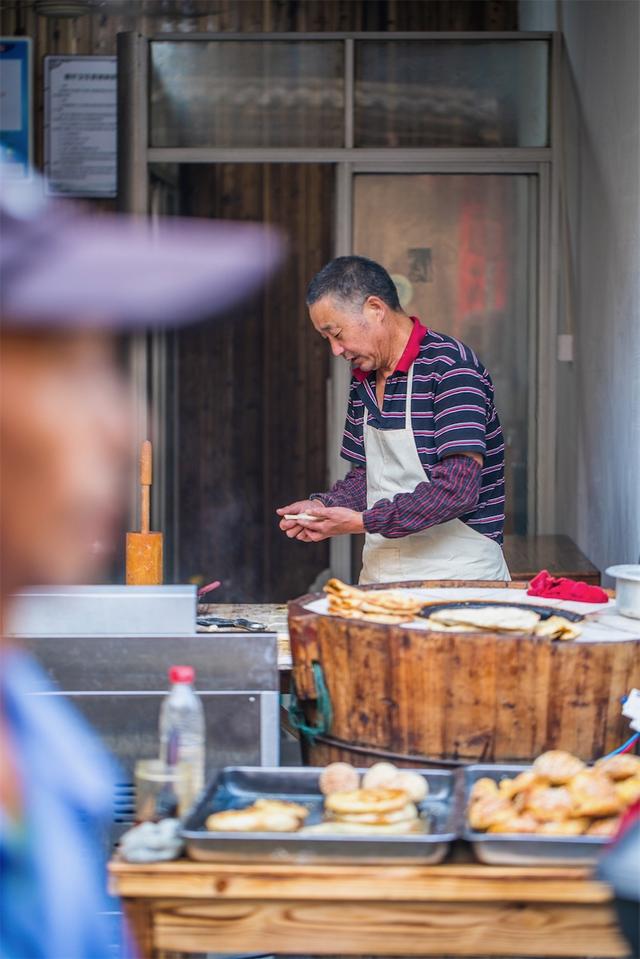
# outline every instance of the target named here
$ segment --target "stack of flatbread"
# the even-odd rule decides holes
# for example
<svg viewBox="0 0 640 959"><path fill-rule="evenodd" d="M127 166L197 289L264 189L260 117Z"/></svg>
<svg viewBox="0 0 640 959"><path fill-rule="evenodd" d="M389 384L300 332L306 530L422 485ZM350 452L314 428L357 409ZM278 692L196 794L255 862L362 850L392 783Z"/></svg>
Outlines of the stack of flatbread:
<svg viewBox="0 0 640 959"><path fill-rule="evenodd" d="M420 819L416 806L403 789L379 788L362 788L349 791L333 793L325 797L325 812L329 818L319 824L307 827L301 831L306 835L326 834L331 835L405 835L411 833L424 831L426 827L425 821Z"/></svg>
<svg viewBox="0 0 640 959"><path fill-rule="evenodd" d="M335 578L328 581L324 589L329 599L329 613L342 617L384 624L400 624L412 621L418 615L425 602L399 590L363 590L348 585Z"/></svg>
<svg viewBox="0 0 640 959"><path fill-rule="evenodd" d="M575 639L582 632L577 625L560 616L552 616L543 621L538 613L523 606L520 608L496 605L478 608L468 607L455 607L434 611L427 619L430 630L441 632L475 632L482 630L510 633L526 633L556 639Z"/></svg>

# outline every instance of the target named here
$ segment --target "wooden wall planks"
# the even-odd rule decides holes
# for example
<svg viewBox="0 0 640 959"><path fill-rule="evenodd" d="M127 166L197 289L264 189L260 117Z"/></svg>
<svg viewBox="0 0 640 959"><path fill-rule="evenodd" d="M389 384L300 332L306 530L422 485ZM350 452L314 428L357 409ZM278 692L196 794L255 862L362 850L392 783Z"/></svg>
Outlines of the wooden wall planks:
<svg viewBox="0 0 640 959"><path fill-rule="evenodd" d="M304 291L311 276L330 258L332 248L333 168L325 164L226 165L181 168L182 212L191 215L260 220L281 225L290 237L290 254L279 275L270 282L261 295L222 322L207 324L178 333L180 469L179 568L182 579L195 575L224 580L224 601L280 601L302 592L328 562L328 546L292 543L278 529L274 508L326 487L326 382L329 371L329 353L323 340L314 332L304 309Z"/></svg>

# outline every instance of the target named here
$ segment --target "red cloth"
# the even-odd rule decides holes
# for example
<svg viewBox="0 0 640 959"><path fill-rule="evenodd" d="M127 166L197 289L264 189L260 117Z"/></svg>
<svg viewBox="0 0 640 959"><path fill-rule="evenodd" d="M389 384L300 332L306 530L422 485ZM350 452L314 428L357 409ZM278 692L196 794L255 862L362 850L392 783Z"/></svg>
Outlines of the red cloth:
<svg viewBox="0 0 640 959"><path fill-rule="evenodd" d="M534 577L530 582L527 594L533 596L566 600L588 603L607 603L609 598L606 592L599 587L590 585L567 578L561 577L553 577L547 570L543 570Z"/></svg>

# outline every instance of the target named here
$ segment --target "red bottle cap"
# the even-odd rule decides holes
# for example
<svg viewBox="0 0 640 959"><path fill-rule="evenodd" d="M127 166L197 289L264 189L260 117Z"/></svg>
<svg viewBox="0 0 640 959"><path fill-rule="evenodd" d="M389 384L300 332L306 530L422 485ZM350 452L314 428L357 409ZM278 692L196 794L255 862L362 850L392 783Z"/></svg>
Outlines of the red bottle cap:
<svg viewBox="0 0 640 959"><path fill-rule="evenodd" d="M169 679L171 683L193 683L195 676L195 671L192 666L180 665L172 665L169 669L168 673Z"/></svg>

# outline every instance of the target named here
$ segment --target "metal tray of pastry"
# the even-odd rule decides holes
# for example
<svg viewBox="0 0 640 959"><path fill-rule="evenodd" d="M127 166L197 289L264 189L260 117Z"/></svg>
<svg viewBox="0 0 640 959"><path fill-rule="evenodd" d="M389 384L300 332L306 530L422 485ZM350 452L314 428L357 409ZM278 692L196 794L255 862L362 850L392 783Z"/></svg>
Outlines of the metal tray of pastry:
<svg viewBox="0 0 640 959"><path fill-rule="evenodd" d="M311 809L306 824L320 823L323 818L323 800L318 784L321 767L227 767L214 776L184 821L182 835L188 855L195 860L225 862L262 861L307 863L336 862L367 862L436 864L444 859L452 842L458 837L456 825L460 817L460 790L456 794L454 774L446 770L414 770L427 779L429 790L426 799L418 805L420 818L426 822L425 831L402 835L305 835L300 833L208 832L204 823L210 814L224 810L244 808L259 798L279 799L305 804Z"/></svg>
<svg viewBox="0 0 640 959"><path fill-rule="evenodd" d="M600 852L610 839L606 837L594 836L553 836L522 834L496 834L474 831L468 826L467 811L470 792L475 780L485 777L499 781L504 778L511 778L532 767L528 765L474 764L464 768L464 796L462 837L472 845L475 854L481 862L493 865L529 865L533 866L548 865L590 865L596 863Z"/></svg>

